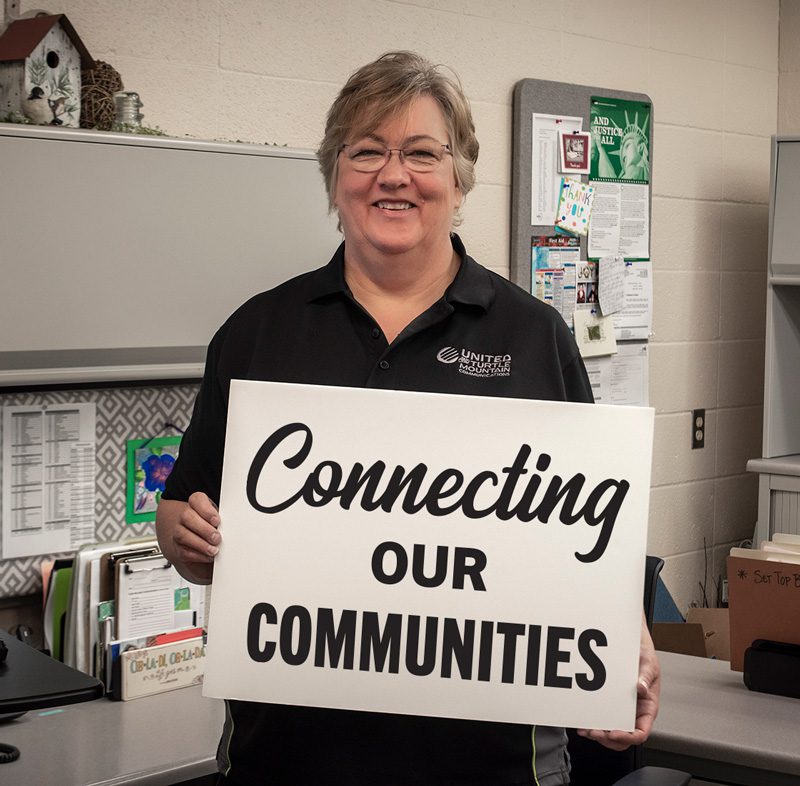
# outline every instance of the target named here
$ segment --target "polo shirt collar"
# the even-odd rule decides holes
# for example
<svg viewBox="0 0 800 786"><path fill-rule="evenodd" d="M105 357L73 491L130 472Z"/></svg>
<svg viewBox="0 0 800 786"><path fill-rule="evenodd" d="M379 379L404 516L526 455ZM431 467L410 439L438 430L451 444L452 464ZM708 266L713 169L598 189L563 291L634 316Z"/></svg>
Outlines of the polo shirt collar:
<svg viewBox="0 0 800 786"><path fill-rule="evenodd" d="M445 294L446 301L453 303L460 303L479 307L485 311L489 309L494 298L494 288L488 271L468 255L460 238L457 234L451 232L451 239L454 249L461 259L461 265L453 281L448 288Z"/></svg>
<svg viewBox="0 0 800 786"><path fill-rule="evenodd" d="M451 240L454 249L461 259L459 271L445 293L445 301L452 303L458 303L476 306L488 310L494 298L494 288L488 271L467 255L463 243L458 235L451 233ZM310 283L309 292L309 302L313 302L335 294L345 294L349 296L349 291L344 278L344 241L340 245L327 265L317 270Z"/></svg>

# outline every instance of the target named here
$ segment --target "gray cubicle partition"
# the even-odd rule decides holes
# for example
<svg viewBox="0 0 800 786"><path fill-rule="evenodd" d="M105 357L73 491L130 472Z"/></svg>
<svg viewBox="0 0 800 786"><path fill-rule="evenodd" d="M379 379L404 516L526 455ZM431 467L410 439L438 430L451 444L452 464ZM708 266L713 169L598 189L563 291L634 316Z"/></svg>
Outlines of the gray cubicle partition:
<svg viewBox="0 0 800 786"><path fill-rule="evenodd" d="M162 380L191 380L202 375L206 347L215 330L245 299L290 277L326 263L342 238L329 214L322 179L314 153L272 146L0 124L0 407L89 402L97 406L95 535L98 542L153 533L153 523L125 524L125 440L159 435L167 422L187 426L197 386L195 382L161 387ZM41 588L40 562L47 554L0 560L0 599L30 594ZM101 386L129 381L136 387ZM140 386L147 379L160 386Z"/></svg>
<svg viewBox="0 0 800 786"><path fill-rule="evenodd" d="M583 117L583 130L589 129L590 102L593 95L650 103L651 107L648 134L652 173L653 147L653 111L651 99L646 94L534 79L525 79L515 85L513 96L512 196L512 213L510 279L529 292L531 285L531 237L535 235L553 234L554 226L531 225L532 173L532 113ZM586 240L581 239L581 257L586 259ZM651 173L650 192L652 196L652 174Z"/></svg>
<svg viewBox="0 0 800 786"><path fill-rule="evenodd" d="M60 385L128 380L197 378L202 372L206 346L217 328L245 299L300 273L325 264L341 239L331 216L315 154L282 147L0 124L0 211L3 227L0 237L3 279L0 289L0 386Z"/></svg>

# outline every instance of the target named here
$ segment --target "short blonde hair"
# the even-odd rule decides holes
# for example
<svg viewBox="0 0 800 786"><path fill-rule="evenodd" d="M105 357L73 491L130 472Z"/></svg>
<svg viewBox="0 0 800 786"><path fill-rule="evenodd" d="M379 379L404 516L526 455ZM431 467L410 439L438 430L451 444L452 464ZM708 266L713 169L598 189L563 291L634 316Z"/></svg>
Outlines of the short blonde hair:
<svg viewBox="0 0 800 786"><path fill-rule="evenodd" d="M375 129L385 120L406 108L416 99L422 96L431 96L440 106L448 129L449 143L453 158L456 184L464 197L473 187L475 182L474 166L478 157L479 148L469 103L456 75L447 76L441 67L410 51L391 51L353 73L336 98L328 113L324 137L317 152L320 168L324 177L330 210L334 208L334 199L338 169L338 154L348 138L360 138Z"/></svg>

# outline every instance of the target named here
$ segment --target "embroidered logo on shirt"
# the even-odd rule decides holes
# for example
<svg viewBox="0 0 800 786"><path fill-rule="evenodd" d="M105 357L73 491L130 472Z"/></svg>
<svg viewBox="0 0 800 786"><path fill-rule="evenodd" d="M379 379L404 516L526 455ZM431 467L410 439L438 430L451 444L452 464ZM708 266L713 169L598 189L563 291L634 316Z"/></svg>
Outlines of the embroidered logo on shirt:
<svg viewBox="0 0 800 786"><path fill-rule="evenodd" d="M511 375L511 354L499 354L495 355L475 352L464 348L444 347L437 353L437 360L445 364L453 364L458 363L458 371L463 374L476 377L506 377Z"/></svg>

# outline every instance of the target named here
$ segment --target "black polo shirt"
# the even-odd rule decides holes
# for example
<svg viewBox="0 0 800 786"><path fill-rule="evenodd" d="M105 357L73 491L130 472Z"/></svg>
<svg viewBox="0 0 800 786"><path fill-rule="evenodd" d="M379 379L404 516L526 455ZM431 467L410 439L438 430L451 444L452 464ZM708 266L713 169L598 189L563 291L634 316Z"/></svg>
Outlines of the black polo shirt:
<svg viewBox="0 0 800 786"><path fill-rule="evenodd" d="M228 319L209 345L205 374L190 423L163 497L186 501L192 492L202 491L219 501L229 385L231 378L400 390L584 402L592 401L590 384L573 338L557 311L470 259L457 235L452 244L462 260L459 271L443 297L406 327L390 346L375 320L353 299L343 277L344 243L325 267L300 276L249 300ZM220 766L236 783L301 784L531 784L534 743L531 726L317 709L231 701L218 757ZM540 728L536 740L538 782L542 785L566 783L561 730Z"/></svg>

